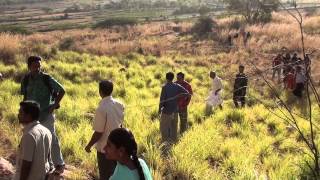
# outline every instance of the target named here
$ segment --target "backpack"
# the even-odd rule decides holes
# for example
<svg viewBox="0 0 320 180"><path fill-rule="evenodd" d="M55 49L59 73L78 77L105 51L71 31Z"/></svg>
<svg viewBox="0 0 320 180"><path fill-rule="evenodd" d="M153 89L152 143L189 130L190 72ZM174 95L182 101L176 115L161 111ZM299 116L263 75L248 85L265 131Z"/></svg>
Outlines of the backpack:
<svg viewBox="0 0 320 180"><path fill-rule="evenodd" d="M58 92L54 91L53 87L50 84L50 80L51 76L47 74L43 73L42 74L42 78L43 82L48 89L51 96L51 101L55 101L56 96L57 98ZM22 82L24 89L22 89L22 93L24 97L24 101L26 99L27 93L27 88L31 74L29 73L30 74L26 74L23 79Z"/></svg>

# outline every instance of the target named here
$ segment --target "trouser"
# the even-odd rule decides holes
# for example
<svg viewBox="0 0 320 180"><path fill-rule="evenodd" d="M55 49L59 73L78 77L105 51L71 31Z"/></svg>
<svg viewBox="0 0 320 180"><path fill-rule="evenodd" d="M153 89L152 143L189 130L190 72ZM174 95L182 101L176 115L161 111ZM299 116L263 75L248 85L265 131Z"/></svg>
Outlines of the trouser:
<svg viewBox="0 0 320 180"><path fill-rule="evenodd" d="M60 147L59 141L56 133L54 124L55 120L55 115L53 114L49 114L45 120L40 123L47 128L51 132L52 136L51 154L52 159L54 166L60 165L64 165L65 164L63 158Z"/></svg>
<svg viewBox="0 0 320 180"><path fill-rule="evenodd" d="M109 180L109 178L113 175L116 165L116 161L110 160L108 160L105 156L105 154L97 151L97 157L99 173L99 179L102 180Z"/></svg>
<svg viewBox="0 0 320 180"><path fill-rule="evenodd" d="M276 74L278 76L278 80L280 83L281 79L281 68L277 67L274 67L273 72L272 79L276 78L275 77Z"/></svg>
<svg viewBox="0 0 320 180"><path fill-rule="evenodd" d="M174 143L177 139L177 132L178 114L176 113L168 114L162 113L161 116L160 125L160 129L163 143L164 142L169 142Z"/></svg>
<svg viewBox="0 0 320 180"><path fill-rule="evenodd" d="M180 126L180 134L182 134L187 130L188 120L188 112L187 107L183 107L185 108L180 108L179 110Z"/></svg>
<svg viewBox="0 0 320 180"><path fill-rule="evenodd" d="M240 91L234 92L233 96L233 100L236 107L237 109L239 106L238 101L242 102L241 103L241 106L244 107L245 105L246 98L244 97L246 97L246 93L245 90Z"/></svg>
<svg viewBox="0 0 320 180"><path fill-rule="evenodd" d="M296 86L295 90L293 92L294 95L300 98L302 97L302 93L304 89L304 83L297 83Z"/></svg>

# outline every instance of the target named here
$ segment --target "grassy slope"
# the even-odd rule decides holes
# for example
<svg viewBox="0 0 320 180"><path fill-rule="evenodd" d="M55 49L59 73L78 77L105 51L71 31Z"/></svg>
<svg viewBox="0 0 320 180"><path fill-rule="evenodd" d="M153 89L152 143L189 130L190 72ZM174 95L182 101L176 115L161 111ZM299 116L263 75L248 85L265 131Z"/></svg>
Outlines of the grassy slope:
<svg viewBox="0 0 320 180"><path fill-rule="evenodd" d="M207 75L210 67L196 65L196 58L176 57L177 60L184 60L183 64L178 64L169 57L158 58L151 56L143 56L132 54L127 56L107 57L96 57L85 54L81 55L73 52L64 52L57 55L52 59L44 63L44 69L64 85L67 91L67 95L62 102L62 108L57 111L57 131L60 137L63 153L67 163L75 165L88 173L96 170L96 162L94 153L88 155L83 149L89 139L92 132L91 124L92 120L90 113L94 113L96 106L99 101L97 83L101 78L113 79L116 85L114 97L122 99L126 105L126 127L132 129L139 143L140 154L152 168L155 179L171 179L175 177L182 179L238 179L263 179L267 177L274 179L290 179L303 174L296 164L302 163L303 154L299 153L304 146L298 141L298 137L295 133L290 131L282 121L272 115L261 105L255 105L255 101L251 99L252 107L241 110L234 110L231 100L226 98L224 110L218 111L211 117L203 117L204 101L210 87L210 82ZM157 116L158 100L160 88L164 81L164 73L171 69L177 72L181 70L187 73L187 78L194 87L195 92L190 109L190 122L191 128L172 149L171 155L166 158L161 158L159 123ZM18 104L21 99L18 95L19 89L19 84L10 78L0 83L0 109L3 118L1 130L10 140L15 148L17 144L20 135L16 117ZM10 74L18 76L25 70L25 65L19 63L18 65L6 66L0 63L0 71L5 74ZM260 97L252 88L249 95L256 98ZM231 88L230 81L224 81L227 90ZM224 92L225 97L231 97L230 89ZM220 72L220 67L216 64L211 64ZM125 72L118 71L123 67L128 67ZM78 176L71 179L79 179L82 175ZM8 155L4 152L0 151L1 155ZM234 75L235 71L228 73Z"/></svg>

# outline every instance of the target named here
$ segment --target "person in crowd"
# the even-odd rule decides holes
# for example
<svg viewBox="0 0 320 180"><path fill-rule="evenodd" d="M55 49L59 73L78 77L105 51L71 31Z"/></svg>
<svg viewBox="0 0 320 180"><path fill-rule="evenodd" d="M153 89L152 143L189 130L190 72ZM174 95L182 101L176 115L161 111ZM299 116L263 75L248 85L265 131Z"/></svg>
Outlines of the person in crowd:
<svg viewBox="0 0 320 180"><path fill-rule="evenodd" d="M294 53L293 57L291 58L291 62L289 62L293 64L291 65L295 65L298 64L299 58L297 54L298 53Z"/></svg>
<svg viewBox="0 0 320 180"><path fill-rule="evenodd" d="M296 66L295 83L296 85L294 90L293 93L296 97L301 98L302 98L305 85L306 79L305 75L303 74L302 67L300 66Z"/></svg>
<svg viewBox="0 0 320 180"><path fill-rule="evenodd" d="M152 176L150 171L146 163L143 159L138 158L137 151L138 153L138 148L137 143L134 136L130 130L123 128L117 128L110 133L106 146L104 148L106 158L117 162L115 170L113 174L109 180L152 180Z"/></svg>
<svg viewBox="0 0 320 180"><path fill-rule="evenodd" d="M286 71L287 73L285 74L284 81L284 87L286 90L293 91L295 88L295 81L294 68L291 67L293 66L289 66L287 71Z"/></svg>
<svg viewBox="0 0 320 180"><path fill-rule="evenodd" d="M206 114L210 114L212 110L212 106L213 107L219 106L221 110L223 108L222 106L223 100L221 96L223 85L222 87L222 82L221 78L217 76L216 72L212 71L211 71L209 75L212 80L212 89L210 92L209 96L206 101Z"/></svg>
<svg viewBox="0 0 320 180"><path fill-rule="evenodd" d="M188 106L191 100L191 96L184 96L183 96L179 98L178 103L178 109L180 120L180 134L182 134L187 130L188 120ZM180 72L177 75L177 79L176 83L180 85L186 89L190 95L194 94L193 93L191 85L186 81L185 82L185 77L184 73Z"/></svg>
<svg viewBox="0 0 320 180"><path fill-rule="evenodd" d="M166 80L167 80L166 84L162 87L159 106L159 114L161 114L160 121L160 128L162 139L162 141L166 142L173 143L177 140L177 134L178 112L178 102L179 98L184 97L190 97L190 95L188 91L180 85L173 82L174 76L173 72L168 72L166 75Z"/></svg>
<svg viewBox="0 0 320 180"><path fill-rule="evenodd" d="M65 91L62 85L58 82L51 76L42 72L41 69L41 64L42 58L39 56L30 56L27 61L28 68L29 72L24 77L21 83L21 92L24 100L31 100L35 101L40 104L40 115L39 120L42 125L49 129L52 134L52 160L51 165L55 167L55 173L62 174L65 168L65 165L61 151L58 138L55 129L55 124L54 126L55 118L54 111L60 107L60 103L65 94Z"/></svg>
<svg viewBox="0 0 320 180"><path fill-rule="evenodd" d="M22 136L18 150L17 159L16 169L16 173L13 180L44 180L50 171L51 151L52 136L50 131L39 122L40 109L40 105L36 102L32 101L24 101L20 103L20 107L18 115L19 122L23 127L23 131Z"/></svg>
<svg viewBox="0 0 320 180"><path fill-rule="evenodd" d="M116 166L116 162L112 160L106 159L104 148L106 145L108 137L111 131L121 126L123 122L124 118L124 105L120 102L112 97L113 87L113 83L108 80L104 80L99 83L99 93L101 98L102 98L96 110L94 120L93 126L94 132L92 136L90 141L85 148L85 149L89 154L93 145L96 145L98 166L99 172L100 180L108 180L113 173Z"/></svg>
<svg viewBox="0 0 320 180"><path fill-rule="evenodd" d="M281 74L282 64L283 60L282 59L281 54L278 54L273 60L272 64L273 72L272 79L273 81L276 75L278 76L277 78L279 83L281 80Z"/></svg>
<svg viewBox="0 0 320 180"><path fill-rule="evenodd" d="M239 68L239 72L236 76L234 84L233 100L236 107L237 108L239 107L238 102L239 100L241 103L241 107L245 107L246 93L248 82L248 78L246 74L244 72L245 67L242 65L240 65Z"/></svg>

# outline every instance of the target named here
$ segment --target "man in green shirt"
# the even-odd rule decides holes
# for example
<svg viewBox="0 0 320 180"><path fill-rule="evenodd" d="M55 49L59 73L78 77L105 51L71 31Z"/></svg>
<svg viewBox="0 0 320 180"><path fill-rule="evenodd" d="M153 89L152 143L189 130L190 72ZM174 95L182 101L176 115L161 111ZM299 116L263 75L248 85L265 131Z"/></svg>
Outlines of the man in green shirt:
<svg viewBox="0 0 320 180"><path fill-rule="evenodd" d="M40 116L39 120L41 124L49 129L52 134L52 155L53 164L56 170L55 172L59 174L63 173L65 165L60 148L59 141L55 131L54 123L55 119L54 110L60 108L60 103L65 93L65 91L61 84L49 75L41 72L41 62L42 58L38 56L30 56L27 61L28 65L29 73L25 75L25 76L21 84L21 93L24 97L23 101L28 100L35 101L40 104Z"/></svg>

